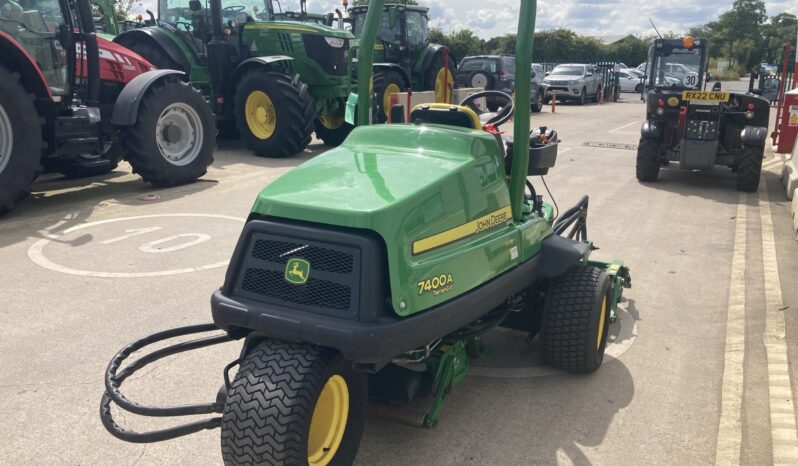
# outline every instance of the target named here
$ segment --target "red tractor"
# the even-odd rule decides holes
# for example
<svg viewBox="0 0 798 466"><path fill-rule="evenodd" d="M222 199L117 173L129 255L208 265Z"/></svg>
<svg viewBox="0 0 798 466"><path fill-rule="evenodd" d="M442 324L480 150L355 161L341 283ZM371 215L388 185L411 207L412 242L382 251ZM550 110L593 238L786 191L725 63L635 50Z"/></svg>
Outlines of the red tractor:
<svg viewBox="0 0 798 466"><path fill-rule="evenodd" d="M117 44L96 36L89 0L0 0L0 214L5 213L30 192L33 181L43 171L57 171L71 177L95 176L112 170L125 158L144 180L158 186L172 186L191 182L203 175L212 161L216 130L210 108L199 93L187 83L183 72L172 70L158 70L143 58Z"/></svg>

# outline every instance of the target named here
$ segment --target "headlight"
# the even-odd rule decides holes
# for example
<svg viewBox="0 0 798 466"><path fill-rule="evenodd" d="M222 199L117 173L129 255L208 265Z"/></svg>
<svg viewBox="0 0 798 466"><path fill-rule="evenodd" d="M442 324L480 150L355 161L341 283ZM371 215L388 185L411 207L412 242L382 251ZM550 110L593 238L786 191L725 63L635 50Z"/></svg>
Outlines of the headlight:
<svg viewBox="0 0 798 466"><path fill-rule="evenodd" d="M345 42L345 40L341 38L333 37L329 37L325 36L324 38L328 45L334 48L340 48L344 46Z"/></svg>

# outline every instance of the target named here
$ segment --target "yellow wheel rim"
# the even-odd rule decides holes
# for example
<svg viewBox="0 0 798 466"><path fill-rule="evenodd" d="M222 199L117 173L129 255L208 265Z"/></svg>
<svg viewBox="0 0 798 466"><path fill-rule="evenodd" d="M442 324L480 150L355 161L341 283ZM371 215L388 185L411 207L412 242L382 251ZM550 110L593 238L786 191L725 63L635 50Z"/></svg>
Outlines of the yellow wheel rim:
<svg viewBox="0 0 798 466"><path fill-rule="evenodd" d="M269 96L261 91L254 91L246 98L245 109L245 118L249 129L253 135L259 139L264 140L269 139L274 133L276 126L276 113L275 108Z"/></svg>
<svg viewBox="0 0 798 466"><path fill-rule="evenodd" d="M451 91L453 87L453 76L450 70L441 67L436 77L434 90L436 102L441 103L449 103L451 96Z"/></svg>
<svg viewBox="0 0 798 466"><path fill-rule="evenodd" d="M400 87L394 83L390 83L386 88L384 92L383 99L383 110L387 116L390 112L391 104L390 102L392 94L400 93L401 91Z"/></svg>
<svg viewBox="0 0 798 466"><path fill-rule="evenodd" d="M317 401L312 417L308 439L308 462L310 466L326 466L335 456L343 438L346 428L349 409L349 396L347 384L341 375L333 375L326 383Z"/></svg>
<svg viewBox="0 0 798 466"><path fill-rule="evenodd" d="M597 351L599 350L602 342L603 336L603 332L605 321L607 300L606 295L602 301L602 305L598 329L597 342Z"/></svg>
<svg viewBox="0 0 798 466"><path fill-rule="evenodd" d="M340 116L328 115L324 115L319 117L321 124L327 129L333 130L341 127L344 122L344 117Z"/></svg>

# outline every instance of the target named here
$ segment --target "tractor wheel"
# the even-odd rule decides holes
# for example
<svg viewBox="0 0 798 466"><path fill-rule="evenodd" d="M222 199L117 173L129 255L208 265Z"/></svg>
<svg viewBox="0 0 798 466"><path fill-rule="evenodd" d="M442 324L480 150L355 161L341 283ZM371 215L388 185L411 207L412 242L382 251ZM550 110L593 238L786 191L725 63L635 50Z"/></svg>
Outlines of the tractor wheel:
<svg viewBox="0 0 798 466"><path fill-rule="evenodd" d="M224 464L229 466L261 464L310 465L347 465L353 462L359 446L364 427L367 398L367 379L365 374L353 370L351 365L335 350L304 344L297 344L268 339L260 342L243 358L226 398L221 427L221 447Z"/></svg>
<svg viewBox="0 0 798 466"><path fill-rule="evenodd" d="M640 84L635 85L634 92L637 93L641 93L643 88L643 87L642 83L638 83Z"/></svg>
<svg viewBox="0 0 798 466"><path fill-rule="evenodd" d="M596 93L594 99L595 99L595 103L599 103L600 101L601 95L603 88L600 84L597 88Z"/></svg>
<svg viewBox="0 0 798 466"><path fill-rule="evenodd" d="M586 89L584 86L583 89L582 89L579 97L577 100L578 105L584 105L586 101Z"/></svg>
<svg viewBox="0 0 798 466"><path fill-rule="evenodd" d="M28 93L20 83L19 74L12 73L0 67L0 215L10 211L18 201L30 194L31 186L37 175L42 171L41 158L41 149L44 145L40 120L34 102L35 96Z"/></svg>
<svg viewBox="0 0 798 466"><path fill-rule="evenodd" d="M536 94L535 98L532 103L530 108L531 112L536 113L538 113L542 111L543 106L543 102L544 100L542 91L538 91Z"/></svg>
<svg viewBox="0 0 798 466"><path fill-rule="evenodd" d="M373 83L373 113L372 118L375 123L383 123L387 121L390 110L390 99L392 94L404 92L406 88L403 80L400 74L394 71L387 70L379 72L374 76Z"/></svg>
<svg viewBox="0 0 798 466"><path fill-rule="evenodd" d="M325 115L316 118L314 122L315 131L317 138L322 140L326 146L337 147L344 141L353 128L351 124L345 122L343 116Z"/></svg>
<svg viewBox="0 0 798 466"><path fill-rule="evenodd" d="M298 74L292 78L282 73L260 69L255 69L244 74L237 86L235 101L235 114L238 127L247 147L261 157L287 157L304 151L310 142L313 130L314 110L313 101L308 91L308 86L300 80Z"/></svg>
<svg viewBox="0 0 798 466"><path fill-rule="evenodd" d="M655 140L647 138L641 138L637 149L636 168L636 176L639 181L646 182L653 182L657 179L660 168L660 163L658 159L658 144Z"/></svg>
<svg viewBox="0 0 798 466"><path fill-rule="evenodd" d="M85 178L99 176L109 173L118 167L119 161L123 159L125 155L125 151L121 144L117 143L109 143L101 158L96 156L94 160L87 160L88 163L82 164L76 161L68 165L58 167L57 171L63 174L66 178L75 179ZM92 162L97 162L98 159L99 163L92 164Z"/></svg>
<svg viewBox="0 0 798 466"><path fill-rule="evenodd" d="M745 146L742 150L737 167L737 188L739 191L754 192L758 189L763 159L763 155L764 147L758 146Z"/></svg>
<svg viewBox="0 0 798 466"><path fill-rule="evenodd" d="M545 362L554 367L578 373L589 373L594 371L601 365L606 347L610 316L610 281L608 276L602 269L586 266L575 266L563 275L555 279L549 287L543 312L542 325L540 333Z"/></svg>
<svg viewBox="0 0 798 466"><path fill-rule="evenodd" d="M454 60L449 56L448 77L446 68L444 65L444 60L443 53L437 53L430 64L427 68L423 78L424 82L424 91L434 90L435 98L435 102L440 103L450 103L452 99L452 90L454 87L454 82L455 68L453 64Z"/></svg>
<svg viewBox="0 0 798 466"><path fill-rule="evenodd" d="M212 163L215 144L215 131L214 118L207 104L199 92L186 83L175 80L163 80L152 85L143 98L140 105L137 122L125 131L124 141L127 152L127 159L131 165L134 173L138 173L146 182L163 187L180 185L192 182L206 173L208 166Z"/></svg>
<svg viewBox="0 0 798 466"><path fill-rule="evenodd" d="M169 55L165 53L161 46L150 39L140 39L136 39L127 44L127 40L123 41L122 45L132 51L144 58L154 66L159 69L170 69L184 71L179 64L174 61Z"/></svg>

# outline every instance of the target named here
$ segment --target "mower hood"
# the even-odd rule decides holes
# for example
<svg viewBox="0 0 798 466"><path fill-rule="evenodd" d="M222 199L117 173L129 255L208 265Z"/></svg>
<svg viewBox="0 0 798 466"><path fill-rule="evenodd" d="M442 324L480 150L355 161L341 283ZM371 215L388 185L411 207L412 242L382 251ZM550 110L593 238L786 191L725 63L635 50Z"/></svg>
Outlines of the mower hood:
<svg viewBox="0 0 798 466"><path fill-rule="evenodd" d="M252 211L261 214L359 228L378 230L381 215L396 215L395 208L404 204L415 205L442 189L444 184L473 170L481 157L498 149L495 137L481 131L437 126L391 125L357 127L342 145L301 165L267 186L258 197Z"/></svg>

